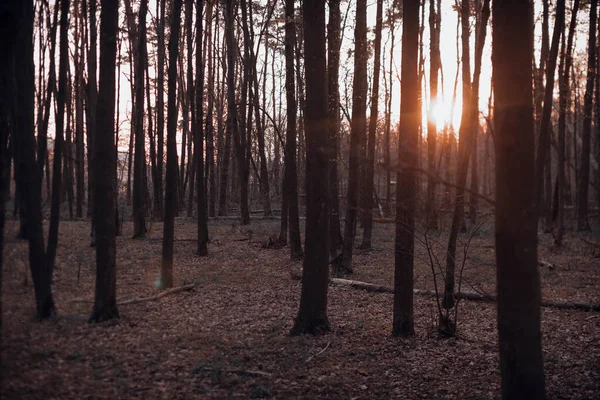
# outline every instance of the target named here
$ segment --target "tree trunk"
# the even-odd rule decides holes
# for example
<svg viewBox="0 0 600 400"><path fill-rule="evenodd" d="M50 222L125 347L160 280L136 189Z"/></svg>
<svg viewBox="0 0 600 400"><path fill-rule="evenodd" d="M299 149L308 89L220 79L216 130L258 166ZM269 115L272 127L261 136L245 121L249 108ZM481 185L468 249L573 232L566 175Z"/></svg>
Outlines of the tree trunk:
<svg viewBox="0 0 600 400"><path fill-rule="evenodd" d="M540 284L537 266L537 208L535 188L533 104L532 97L532 75L533 27L531 23L532 3L526 0L506 2L500 0L493 3L494 26L492 63L494 70L493 81L495 106L496 174L496 250L498 305L498 327L503 399L545 399L540 326Z"/></svg>
<svg viewBox="0 0 600 400"><path fill-rule="evenodd" d="M100 51L100 71L96 126L93 144L93 166L94 170L93 191L93 214L96 237L96 275L95 300L90 322L100 322L119 317L116 299L116 237L115 216L116 210L115 203L116 191L114 174L108 171L116 171L116 150L114 121L115 117L115 69L118 27L118 0L101 0Z"/></svg>
<svg viewBox="0 0 600 400"><path fill-rule="evenodd" d="M216 179L214 155L215 154L214 143L214 128L213 121L215 84L214 86L214 58L217 53L216 46L213 47L213 34L212 30L214 13L213 11L214 3L210 0L207 4L206 16L207 32L208 84L207 93L206 137L206 145L207 171L204 173L208 175L208 184L204 191L208 191L208 214L211 218L215 216L216 200ZM215 40L219 37L215 34Z"/></svg>
<svg viewBox="0 0 600 400"><path fill-rule="evenodd" d="M472 107L472 90L470 72L469 27L469 0L463 0L461 7L462 45L462 83L463 93L461 122L459 133L459 144L457 160L456 186L453 217L448 242L446 262L446 269L443 306L447 311L444 315L440 315L439 331L445 334L454 336L456 327L450 311L455 305L454 297L456 258L456 248L459 231L464 224L464 217L465 191L470 155L472 150L473 120L471 113L476 112Z"/></svg>
<svg viewBox="0 0 600 400"><path fill-rule="evenodd" d="M328 125L327 120L328 116L325 23L325 2L312 0L304 0L303 5L306 84L306 112L305 116L307 144L306 171L307 216L306 225L306 238L300 307L291 334L315 334L330 331L327 310L329 235L329 190L328 186L329 176Z"/></svg>
<svg viewBox="0 0 600 400"><path fill-rule="evenodd" d="M433 113L428 119L427 129L428 157L428 165L427 190L426 209L427 227L433 229L437 229L438 225L438 216L435 199L436 177L438 172L436 168L437 126L437 122ZM435 10L435 0L430 0L429 22L430 36L430 109L433 110L438 101L438 80L441 60L439 47L441 24L441 10Z"/></svg>
<svg viewBox="0 0 600 400"><path fill-rule="evenodd" d="M397 177L396 194L396 213L394 299L392 336L414 336L413 295L414 232L416 204L416 171L411 167L416 165L418 146L418 127L421 122L418 117L418 64L419 0L403 0L403 20L401 76L402 84L401 98L398 155L399 169Z"/></svg>
<svg viewBox="0 0 600 400"><path fill-rule="evenodd" d="M165 212L163 235L162 258L160 288L169 288L173 286L173 262L174 240L174 222L177 206L177 197L176 199L178 169L177 162L177 144L176 140L177 128L178 110L176 102L177 90L177 64L182 0L174 0L173 9L173 13L171 19L171 32L168 45L169 56L168 75L167 144L167 164L166 179Z"/></svg>
<svg viewBox="0 0 600 400"><path fill-rule="evenodd" d="M349 169L347 196L347 205L344 232L344 239L341 265L333 272L337 277L352 273L352 260L356 229L356 223L359 203L358 203L360 171L361 138L366 137L366 108L367 86L367 62L368 56L367 41L366 0L357 0L356 11L356 23L354 35L355 39L355 53L352 112L350 140Z"/></svg>
<svg viewBox="0 0 600 400"><path fill-rule="evenodd" d="M329 160L330 200L330 255L333 257L337 256L337 250L343 246L343 238L341 233L339 203L338 192L339 194L339 181L337 165L339 146L340 119L339 114L339 75L341 39L341 25L340 0L330 0L329 5L329 22L327 27L328 51L328 98L329 120L329 146L331 153Z"/></svg>
<svg viewBox="0 0 600 400"><path fill-rule="evenodd" d="M144 194L144 173L146 161L145 150L144 115L144 71L146 48L146 26L147 0L141 0L140 5L137 32L129 32L135 35L135 54L133 58L134 62L134 86L135 90L134 111L133 115L134 121L134 139L135 143L134 156L133 206L132 214L133 214L134 229L133 238L144 238L147 231L145 219L146 211L146 204ZM130 20L133 21L133 15Z"/></svg>
<svg viewBox="0 0 600 400"><path fill-rule="evenodd" d="M369 121L368 143L367 150L365 186L364 191L365 195L363 227L363 240L361 246L362 249L370 249L371 245L373 224L372 218L375 162L375 154L376 136L378 121L379 85L381 49L381 36L383 17L383 0L377 0L377 10L375 36L374 74L372 86L373 86L371 100L371 111Z"/></svg>
<svg viewBox="0 0 600 400"><path fill-rule="evenodd" d="M590 231L590 226L588 216L588 206L590 174L590 156L591 146L593 99L594 86L597 72L596 57L596 36L597 12L598 0L592 0L590 9L589 22L588 57L588 62L586 88L584 97L582 146L581 151L581 160L578 187L578 230L583 231ZM600 103L595 106L600 108ZM595 129L599 129L597 125Z"/></svg>
<svg viewBox="0 0 600 400"><path fill-rule="evenodd" d="M32 0L11 4L7 10L6 25L2 24L3 31L8 32L6 43L8 47L7 52L2 52L9 57L5 62L10 78L10 87L5 96L11 100L15 106L12 110L15 154L15 175L21 206L25 209L26 217L25 221L27 236L29 243L29 259L36 300L36 314L39 319L49 319L55 312L51 288L51 267L45 258L41 206L41 190L35 162L34 107L34 86L33 37L34 9Z"/></svg>
<svg viewBox="0 0 600 400"><path fill-rule="evenodd" d="M75 159L75 167L76 171L75 175L76 191L76 210L75 215L78 219L83 217L83 205L85 197L85 176L84 167L85 163L84 138L84 82L83 75L85 63L84 58L83 19L80 14L81 10L76 1L74 5L75 17L75 89Z"/></svg>
<svg viewBox="0 0 600 400"><path fill-rule="evenodd" d="M58 241L58 234L60 218L61 171L62 147L63 143L64 121L65 100L67 88L68 50L68 22L69 0L62 0L61 5L59 63L59 75L57 101L57 108L55 145L53 161L52 192L51 206L46 261L48 265L49 277L51 282Z"/></svg>
<svg viewBox="0 0 600 400"><path fill-rule="evenodd" d="M557 0L556 7L556 14L552 39L549 56L546 66L546 80L543 110L540 126L538 143L537 144L536 167L536 205L538 212L541 207L542 193L544 188L543 184L544 180L544 171L546 164L546 160L549 156L550 151L551 133L550 126L553 102L554 84L555 71L561 35L564 27L565 11L565 0Z"/></svg>
<svg viewBox="0 0 600 400"><path fill-rule="evenodd" d="M196 5L196 12L198 16L196 22L196 71L195 104L196 110L193 114L194 119L192 129L195 140L196 174L197 216L197 254L205 257L208 253L207 247L208 239L207 214L204 180L204 161L203 156L204 152L203 145L204 141L203 124L204 115L203 111L204 97L204 67L202 51L203 35L203 21L201 17L203 6L203 0L197 0ZM194 189L190 187L190 193Z"/></svg>
<svg viewBox="0 0 600 400"><path fill-rule="evenodd" d="M566 46L565 48L564 31L563 33L562 70L561 68L559 83L559 105L558 138L558 162L557 185L558 206L557 213L557 226L554 241L555 245L560 246L564 235L565 203L567 193L566 160L567 156L566 147L566 123L570 93L570 71L572 63L572 50L574 34L576 26L578 7L579 9L579 0L574 0L573 5L568 37Z"/></svg>

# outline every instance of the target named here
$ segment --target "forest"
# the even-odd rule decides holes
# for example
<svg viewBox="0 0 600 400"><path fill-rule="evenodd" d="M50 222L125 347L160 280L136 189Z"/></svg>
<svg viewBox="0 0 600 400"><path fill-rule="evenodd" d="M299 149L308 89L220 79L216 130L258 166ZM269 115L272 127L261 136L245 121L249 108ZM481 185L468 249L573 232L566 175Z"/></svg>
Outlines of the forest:
<svg viewBox="0 0 600 400"><path fill-rule="evenodd" d="M4 399L158 398L389 399L600 399L600 27L597 0L86 0L0 0L0 397Z"/></svg>

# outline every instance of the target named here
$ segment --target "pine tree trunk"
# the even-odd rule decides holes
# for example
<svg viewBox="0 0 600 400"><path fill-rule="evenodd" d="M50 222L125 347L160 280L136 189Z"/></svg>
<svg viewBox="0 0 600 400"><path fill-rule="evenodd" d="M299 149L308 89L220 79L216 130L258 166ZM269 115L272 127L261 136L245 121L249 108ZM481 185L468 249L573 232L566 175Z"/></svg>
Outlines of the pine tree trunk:
<svg viewBox="0 0 600 400"><path fill-rule="evenodd" d="M421 122L418 117L418 72L419 0L403 0L403 19L401 75L402 86L401 97L398 155L399 170L397 175L396 196L395 268L394 283L393 320L392 335L397 336L414 336L413 285L414 237L416 202L416 173L412 166L416 165L418 146L418 127Z"/></svg>
<svg viewBox="0 0 600 400"><path fill-rule="evenodd" d="M6 31L10 34L2 42L9 47L2 52L6 58L2 64L10 78L7 92L1 94L16 106L11 110L13 132L20 132L13 137L14 145L15 179L21 205L26 213L24 221L29 247L29 261L35 294L37 319L49 319L55 312L51 288L51 267L45 258L41 206L41 193L35 160L34 109L34 91L33 34L34 16L33 1L24 1L11 4L6 8ZM60 11L64 11L63 4Z"/></svg>
<svg viewBox="0 0 600 400"><path fill-rule="evenodd" d="M597 78L596 51L596 36L597 12L598 0L592 0L590 9L589 22L588 57L587 75L586 88L584 97L582 145L578 187L578 231L590 231L590 226L588 216L588 206L590 175L590 156L591 148L593 97L594 85ZM600 108L600 103L595 106ZM597 125L595 129L599 129Z"/></svg>
<svg viewBox="0 0 600 400"><path fill-rule="evenodd" d="M307 217L306 224L306 240L300 304L299 310L291 334L322 333L330 330L327 312L329 233L329 192L328 183L329 179L328 128L328 113L325 24L325 1L304 0L303 5L306 82L306 112L305 116L307 145L306 170Z"/></svg>
<svg viewBox="0 0 600 400"><path fill-rule="evenodd" d="M100 51L100 64L99 87L96 124L93 145L93 214L96 238L96 275L95 300L90 322L100 322L119 317L116 299L116 210L116 189L114 172L117 166L115 136L115 70L118 29L118 0L101 0Z"/></svg>
<svg viewBox="0 0 600 400"><path fill-rule="evenodd" d="M541 300L539 274L537 268L537 208L535 186L534 144L535 140L533 115L532 84L533 28L531 22L533 5L529 0L509 1L498 0L493 2L493 13L494 19L492 63L494 70L493 74L496 154L496 247L498 310L497 320L498 324L502 394L502 399L545 399L540 326L540 304Z"/></svg>
<svg viewBox="0 0 600 400"><path fill-rule="evenodd" d="M328 40L328 91L329 127L329 146L331 153L329 160L330 200L331 213L330 228L330 255L333 257L337 256L337 250L343 246L343 238L341 232L339 202L339 181L337 165L338 160L340 128L339 105L339 71L341 39L341 27L340 0L330 0L329 5L329 19L327 36Z"/></svg>
<svg viewBox="0 0 600 400"><path fill-rule="evenodd" d="M296 83L294 50L296 46L296 30L294 0L286 0L285 7L286 16L285 33L285 57L286 79L285 83L287 108L287 122L284 167L282 214L280 241L284 236L284 231L287 227L289 233L290 253L291 259L302 259L303 255L300 233L298 196L298 179L296 157L297 149L296 145L297 123ZM284 213L290 220L283 218Z"/></svg>
<svg viewBox="0 0 600 400"><path fill-rule="evenodd" d="M202 47L203 39L203 20L199 16L196 21L196 65L195 112L193 112L193 132L195 151L196 182L197 208L197 254L205 257L208 253L207 247L208 239L207 214L205 191L203 148L204 140L203 124L204 116L203 110L204 98L204 67ZM197 0L196 7L197 15L202 15L203 5L203 0ZM190 186L190 194L194 191ZM191 58L187 61L191 63Z"/></svg>
<svg viewBox="0 0 600 400"><path fill-rule="evenodd" d="M182 2L182 0L174 0L173 9L173 13L171 17L171 32L168 45L169 56L168 75L168 98L167 121L167 161L166 180L165 213L163 235L162 258L160 288L169 288L173 286L173 262L174 240L174 220L177 209L177 178L178 174L177 155L177 147L176 136L177 130L178 110L176 102L177 90L177 60L179 55L178 48Z"/></svg>
<svg viewBox="0 0 600 400"><path fill-rule="evenodd" d="M359 203L358 198L360 191L359 185L361 170L360 166L362 142L362 138L366 136L366 108L367 86L367 64L368 54L367 43L366 0L357 0L356 13L356 23L354 35L355 39L355 56L353 90L352 115L350 139L349 170L347 196L347 205L344 232L344 239L341 265L334 273L337 277L352 273L352 258L353 254Z"/></svg>
<svg viewBox="0 0 600 400"><path fill-rule="evenodd" d="M381 56L381 36L383 17L383 0L377 0L377 17L376 15L374 66L373 86L371 100L371 111L369 120L368 135L368 142L367 151L365 185L364 191L365 195L363 226L363 240L361 246L362 249L370 249L371 245L373 224L372 216L374 184L375 159L376 136L378 121L379 83Z"/></svg>

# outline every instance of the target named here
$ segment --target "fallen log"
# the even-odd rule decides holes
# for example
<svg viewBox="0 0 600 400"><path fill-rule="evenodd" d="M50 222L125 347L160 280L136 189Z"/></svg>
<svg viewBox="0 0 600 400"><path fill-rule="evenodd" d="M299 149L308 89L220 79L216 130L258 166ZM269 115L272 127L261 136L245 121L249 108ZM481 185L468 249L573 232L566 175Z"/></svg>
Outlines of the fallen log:
<svg viewBox="0 0 600 400"><path fill-rule="evenodd" d="M199 285L194 283L170 289L162 292L156 295L147 297L139 298L135 298L127 300L117 303L118 306L121 306L135 304L151 301L155 301L167 296L185 291L189 291ZM93 300L83 299L75 299L70 302L77 303L93 303Z"/></svg>
<svg viewBox="0 0 600 400"><path fill-rule="evenodd" d="M394 293L394 289L391 287L364 282L337 278L332 278L329 283L335 286L345 286L360 290L364 290L369 292L384 293ZM560 300L542 300L541 306L559 309L598 312L600 312L600 304L594 304L571 302ZM456 299L487 302L496 302L497 298L493 295L466 291L462 291L454 295ZM435 291L415 289L413 294L426 297L435 297L438 295Z"/></svg>
<svg viewBox="0 0 600 400"><path fill-rule="evenodd" d="M143 298L136 298L128 300L118 303L118 306L128 305L151 301L155 301L167 296L185 291L189 291L197 286L197 284L193 284L185 285L167 290L160 293L154 296L147 297Z"/></svg>

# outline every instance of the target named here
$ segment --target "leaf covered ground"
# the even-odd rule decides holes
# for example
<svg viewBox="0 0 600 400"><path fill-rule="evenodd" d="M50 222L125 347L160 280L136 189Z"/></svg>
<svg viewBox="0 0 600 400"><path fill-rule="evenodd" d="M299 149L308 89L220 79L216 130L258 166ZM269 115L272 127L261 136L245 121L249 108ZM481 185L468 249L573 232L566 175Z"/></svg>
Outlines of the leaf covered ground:
<svg viewBox="0 0 600 400"><path fill-rule="evenodd" d="M197 288L153 301L119 307L121 320L97 325L86 323L92 309L95 269L95 250L89 247L89 222L61 222L53 290L59 316L47 322L36 322L33 317L34 301L25 242L15 240L17 223L9 222L6 229L4 281L2 291L3 322L0 398L5 399L161 398L170 399L278 398L328 399L495 399L500 393L495 304L469 301L460 302L457 339L439 339L435 331L436 307L435 299L415 296L415 338L408 339L391 338L392 295L381 293L369 293L339 286L330 286L328 312L333 331L325 336L288 336L299 303L300 281L290 278L301 264L289 262L289 249L265 249L268 236L278 231L278 220L254 220L250 226L241 227L233 220L210 221L209 257L195 257L195 223L181 218L176 223L175 264L175 285L198 283ZM557 399L600 399L600 313L542 308L543 347L548 398ZM570 232L564 248L553 249L551 236L540 236L539 257L553 264L553 268L540 267L543 298L600 304L600 252L596 246L598 235L583 236ZM161 255L162 224L154 223L146 240L131 240L132 225L124 224L124 235L117 239L118 301L155 295ZM469 290L492 293L496 284L492 224L484 224L469 242L467 233L461 236L462 244L470 243L461 285ZM391 286L393 275L394 224L376 224L372 251L356 251L352 279ZM417 289L434 289L429 255L423 234L417 238L415 275ZM446 236L428 233L432 256L442 259Z"/></svg>

